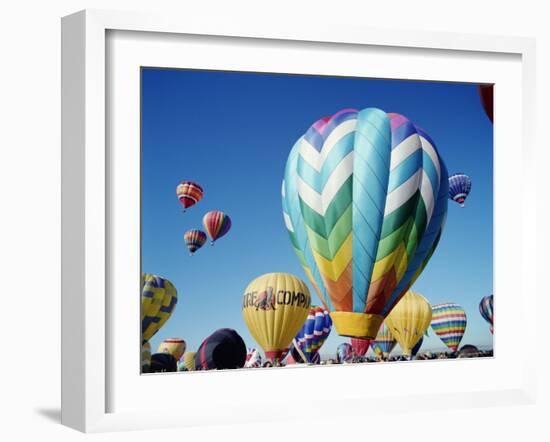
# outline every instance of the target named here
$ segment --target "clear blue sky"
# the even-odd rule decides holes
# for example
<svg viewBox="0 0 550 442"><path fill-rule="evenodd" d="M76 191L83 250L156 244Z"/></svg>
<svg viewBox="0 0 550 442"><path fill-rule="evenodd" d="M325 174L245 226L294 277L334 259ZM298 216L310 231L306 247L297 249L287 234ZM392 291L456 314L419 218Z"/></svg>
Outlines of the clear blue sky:
<svg viewBox="0 0 550 442"><path fill-rule="evenodd" d="M282 216L280 189L287 155L294 143L314 121L344 108L376 107L388 112L401 113L426 130L436 143L450 173L465 172L473 179L472 191L463 210L450 200L446 228L436 252L414 288L433 304L448 301L457 302L465 308L469 323L462 344L493 346L489 328L478 312L479 299L493 290L493 209L493 139L492 126L482 109L475 85L467 84L250 73L216 72L147 68L142 70L142 270L168 278L177 287L179 299L175 312L166 324L151 340L153 352L164 337L183 337L192 351L215 329L229 327L238 330L248 346L259 347L249 333L241 315L241 298L244 289L253 278L268 272L290 272L302 278L311 287L291 247ZM207 244L190 258L182 235L187 229L202 228L202 214L215 209L229 213L233 223L232 230L212 247ZM205 191L204 199L183 214L174 190L181 180L192 180L201 184ZM324 357L334 354L337 344L348 341L333 330L321 352ZM443 349L444 345L430 329L422 349ZM315 304L318 299L311 289Z"/></svg>

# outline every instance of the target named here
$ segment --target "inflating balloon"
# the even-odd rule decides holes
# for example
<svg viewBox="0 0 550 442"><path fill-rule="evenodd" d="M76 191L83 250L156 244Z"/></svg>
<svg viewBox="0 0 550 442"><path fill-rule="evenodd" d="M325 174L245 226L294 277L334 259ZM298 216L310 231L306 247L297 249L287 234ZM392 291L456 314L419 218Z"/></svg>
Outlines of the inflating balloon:
<svg viewBox="0 0 550 442"><path fill-rule="evenodd" d="M177 186L176 191L177 196L184 209L184 210L192 206L202 199L203 195L203 190L201 186L191 181L183 181Z"/></svg>
<svg viewBox="0 0 550 442"><path fill-rule="evenodd" d="M162 327L171 315L177 303L177 291L173 284L169 281L159 276L143 273L141 277L141 311L142 333L142 344L147 341Z"/></svg>
<svg viewBox="0 0 550 442"><path fill-rule="evenodd" d="M305 362L312 363L315 356L329 335L332 327L332 321L327 310L322 307L316 306L312 306L309 311L305 323L297 334L293 342L294 346L301 351L305 357Z"/></svg>
<svg viewBox="0 0 550 442"><path fill-rule="evenodd" d="M370 108L360 111L346 109L318 121L296 142L288 157L282 189L283 214L292 245L306 273L331 315L338 334L351 337L374 338L383 320L422 272L439 241L447 211L448 185L447 170L430 137L420 128L403 116Z"/></svg>
<svg viewBox="0 0 550 442"><path fill-rule="evenodd" d="M183 356L183 365L187 371L194 371L195 369L195 358L196 352L185 352Z"/></svg>
<svg viewBox="0 0 550 442"><path fill-rule="evenodd" d="M295 336L303 325L307 317L311 304L310 294L306 285L299 278L287 273L270 273L261 276L252 281L244 291L242 306L243 318L251 334L264 351L267 359L277 364L281 362Z"/></svg>
<svg viewBox="0 0 550 442"><path fill-rule="evenodd" d="M231 227L231 220L229 216L224 213L220 211L210 211L204 215L203 220L203 225L211 239L211 245L218 239L227 234Z"/></svg>
<svg viewBox="0 0 550 442"><path fill-rule="evenodd" d="M372 339L355 338L351 338L350 343L352 347L354 354L360 357L363 357L367 352L371 344Z"/></svg>
<svg viewBox="0 0 550 442"><path fill-rule="evenodd" d="M350 344L348 343L341 343L337 348L337 350L336 354L338 363L351 362L353 358L353 350Z"/></svg>
<svg viewBox="0 0 550 442"><path fill-rule="evenodd" d="M177 365L177 361L171 354L165 353L156 353L151 356L150 373L171 372L176 372L178 368Z"/></svg>
<svg viewBox="0 0 550 442"><path fill-rule="evenodd" d="M262 366L262 357L260 353L257 349L253 348L248 348L250 349L247 349L246 361L244 367L247 368L257 368Z"/></svg>
<svg viewBox="0 0 550 442"><path fill-rule="evenodd" d="M449 179L449 198L454 201L461 205L459 207L464 207L465 201L471 190L471 185L472 185L470 177L462 173L458 173L450 176Z"/></svg>
<svg viewBox="0 0 550 442"><path fill-rule="evenodd" d="M205 242L207 238L205 233L201 230L193 229L185 232L184 236L184 240L189 251L191 256L196 250L202 247Z"/></svg>
<svg viewBox="0 0 550 442"><path fill-rule="evenodd" d="M472 345L467 344L460 348L458 352L458 358L472 358L479 357L479 352L478 348Z"/></svg>
<svg viewBox="0 0 550 442"><path fill-rule="evenodd" d="M150 371L151 357L151 346L149 342L146 342L142 344L141 358L141 369L142 373L147 373Z"/></svg>
<svg viewBox="0 0 550 442"><path fill-rule="evenodd" d="M373 350L377 356L386 360L397 343L391 332L385 322L381 326L377 334L375 339L371 342L371 346Z"/></svg>
<svg viewBox="0 0 550 442"><path fill-rule="evenodd" d="M493 335L493 295L491 294L481 299L479 306L479 310L481 315L490 325L490 331Z"/></svg>
<svg viewBox="0 0 550 442"><path fill-rule="evenodd" d="M167 353L172 355L178 361L183 355L185 351L186 347L186 343L183 339L177 338L169 338L162 341L157 350L157 353Z"/></svg>
<svg viewBox="0 0 550 442"><path fill-rule="evenodd" d="M246 360L246 347L242 338L235 330L224 328L216 331L204 340L197 351L195 357L195 370L232 369L243 368Z"/></svg>
<svg viewBox="0 0 550 442"><path fill-rule="evenodd" d="M387 317L385 321L391 332L399 344L405 356L410 356L412 353L412 349L423 336L430 324L432 317L432 309L428 301L421 295L410 290L405 295L393 309Z"/></svg>
<svg viewBox="0 0 550 442"><path fill-rule="evenodd" d="M464 309L459 305L455 303L444 303L442 304L437 304L432 306L432 317L431 324L432 328L448 348L454 352L456 352L464 335L467 323L467 318Z"/></svg>

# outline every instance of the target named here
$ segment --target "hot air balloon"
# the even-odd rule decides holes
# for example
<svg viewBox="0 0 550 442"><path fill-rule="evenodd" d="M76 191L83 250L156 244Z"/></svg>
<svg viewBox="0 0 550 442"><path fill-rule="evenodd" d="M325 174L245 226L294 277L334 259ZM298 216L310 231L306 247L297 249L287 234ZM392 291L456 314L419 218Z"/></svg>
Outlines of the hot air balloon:
<svg viewBox="0 0 550 442"><path fill-rule="evenodd" d="M352 347L354 354L360 357L364 357L367 352L371 344L372 339L355 338L351 338L350 343Z"/></svg>
<svg viewBox="0 0 550 442"><path fill-rule="evenodd" d="M330 312L338 334L351 337L374 338L383 320L422 272L439 241L447 211L448 185L447 170L430 137L420 128L403 116L396 114L387 114L379 109L369 108L361 111L346 109L316 122L295 144L288 157L282 189L283 215L293 248L323 303Z"/></svg>
<svg viewBox="0 0 550 442"><path fill-rule="evenodd" d="M316 306L312 306L309 311L305 322L293 341L293 346L300 350L305 357L305 362L312 363L315 356L329 335L332 327L332 321L327 310L322 307Z"/></svg>
<svg viewBox="0 0 550 442"><path fill-rule="evenodd" d="M493 89L494 85L479 85L478 90L481 102L484 109L487 115L491 122L493 122L493 94L494 96Z"/></svg>
<svg viewBox="0 0 550 442"><path fill-rule="evenodd" d="M348 343L341 343L337 348L336 356L337 358L338 363L351 362L353 357L353 351L352 346Z"/></svg>
<svg viewBox="0 0 550 442"><path fill-rule="evenodd" d="M151 357L151 346L149 342L146 342L142 344L141 358L141 369L142 373L147 373L150 371Z"/></svg>
<svg viewBox="0 0 550 442"><path fill-rule="evenodd" d="M161 328L171 315L177 303L177 291L173 284L169 281L159 276L143 273L141 279L141 311L142 333L142 343L147 341Z"/></svg>
<svg viewBox="0 0 550 442"><path fill-rule="evenodd" d="M171 354L167 353L156 353L151 356L150 373L171 372L177 372L177 362L175 358Z"/></svg>
<svg viewBox="0 0 550 442"><path fill-rule="evenodd" d="M185 352L183 356L183 365L187 371L194 371L195 369L195 360L196 352Z"/></svg>
<svg viewBox="0 0 550 442"><path fill-rule="evenodd" d="M231 220L229 216L224 213L220 211L210 211L205 214L203 218L203 225L211 239L212 246L216 240L227 234L231 227Z"/></svg>
<svg viewBox="0 0 550 442"><path fill-rule="evenodd" d="M491 335L493 332L493 295L491 294L481 299L479 306L479 310L481 315L490 325L490 329Z"/></svg>
<svg viewBox="0 0 550 442"><path fill-rule="evenodd" d="M198 202L203 198L203 190L201 186L194 182L190 181L183 181L177 186L176 190L177 196L184 209L184 211Z"/></svg>
<svg viewBox="0 0 550 442"><path fill-rule="evenodd" d="M294 337L303 325L307 317L311 304L309 291L305 283L293 275L286 273L268 273L253 280L244 291L242 307L243 318L252 336L264 350L266 358L276 364L280 363Z"/></svg>
<svg viewBox="0 0 550 442"><path fill-rule="evenodd" d="M262 366L262 357L260 353L257 349L253 348L248 348L250 349L247 349L246 361L244 367L247 368L257 368Z"/></svg>
<svg viewBox="0 0 550 442"><path fill-rule="evenodd" d="M411 357L414 358L416 356L420 349L423 343L423 337L421 337L421 338L413 348L412 347L411 353Z"/></svg>
<svg viewBox="0 0 550 442"><path fill-rule="evenodd" d="M371 346L373 350L377 356L386 360L388 359L389 355L394 348L397 343L391 332L385 322L380 327L375 339L371 342Z"/></svg>
<svg viewBox="0 0 550 442"><path fill-rule="evenodd" d="M434 331L451 351L456 352L459 346L465 331L467 323L466 313L462 307L455 303L445 303L441 304L432 305L432 315L431 326Z"/></svg>
<svg viewBox="0 0 550 442"><path fill-rule="evenodd" d="M465 201L471 190L471 181L470 177L462 173L457 173L449 176L449 198L454 201L461 205L459 207L464 207Z"/></svg>
<svg viewBox="0 0 550 442"><path fill-rule="evenodd" d="M201 230L193 229L185 232L184 236L184 240L191 255L197 250L202 247L205 242L207 238L205 233Z"/></svg>
<svg viewBox="0 0 550 442"><path fill-rule="evenodd" d="M197 351L195 357L195 370L230 369L243 368L246 360L246 347L242 338L234 329L223 328L216 331L211 335L205 339Z"/></svg>
<svg viewBox="0 0 550 442"><path fill-rule="evenodd" d="M479 352L478 348L472 345L467 344L462 347L461 348L458 352L458 358L472 358L479 357L480 352Z"/></svg>
<svg viewBox="0 0 550 442"><path fill-rule="evenodd" d="M432 317L432 309L428 301L421 295L409 290L392 310L385 321L392 334L399 344L405 356L410 356L413 348L422 337L428 328Z"/></svg>
<svg viewBox="0 0 550 442"><path fill-rule="evenodd" d="M185 351L186 347L186 343L183 339L177 338L169 338L162 341L157 350L157 353L167 353L172 355L178 361L183 355Z"/></svg>

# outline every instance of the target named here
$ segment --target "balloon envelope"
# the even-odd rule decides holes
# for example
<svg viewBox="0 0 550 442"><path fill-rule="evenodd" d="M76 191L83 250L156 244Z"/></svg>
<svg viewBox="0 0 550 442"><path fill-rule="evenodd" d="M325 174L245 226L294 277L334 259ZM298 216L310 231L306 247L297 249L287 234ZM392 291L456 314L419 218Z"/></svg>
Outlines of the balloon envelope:
<svg viewBox="0 0 550 442"><path fill-rule="evenodd" d="M491 294L481 299L479 306L479 310L481 315L490 325L490 330L493 334L493 295Z"/></svg>
<svg viewBox="0 0 550 442"><path fill-rule="evenodd" d="M377 334L375 339L371 342L371 346L376 355L385 359L387 359L389 355L394 348L397 343L386 323L384 322L381 326Z"/></svg>
<svg viewBox="0 0 550 442"><path fill-rule="evenodd" d="M371 344L372 339L355 338L351 338L350 343L352 347L354 354L358 356L364 356L367 352Z"/></svg>
<svg viewBox="0 0 550 442"><path fill-rule="evenodd" d="M282 189L283 215L292 245L306 273L331 315L338 334L351 337L374 338L383 320L424 269L437 245L447 212L448 185L447 170L430 137L420 128L403 116L369 108L361 111L346 109L314 123L293 147L288 157Z"/></svg>
<svg viewBox="0 0 550 442"><path fill-rule="evenodd" d="M150 368L151 360L151 346L149 342L142 343L141 360L142 373L146 373L149 372Z"/></svg>
<svg viewBox="0 0 550 442"><path fill-rule="evenodd" d="M293 346L297 346L306 359L304 362L313 362L313 359L320 349L329 335L332 327L332 321L328 312L324 307L316 306L311 306L304 324L297 334L293 342Z"/></svg>
<svg viewBox="0 0 550 442"><path fill-rule="evenodd" d="M142 333L142 343L149 341L152 336L162 327L171 315L177 303L177 293L176 289L172 283L166 279L155 275L143 273L141 279L141 311Z"/></svg>
<svg viewBox="0 0 550 442"><path fill-rule="evenodd" d="M243 318L251 334L264 351L268 360L281 362L293 339L305 322L311 305L310 293L305 283L298 278L288 273L269 273L254 279L246 288L243 296L242 309Z"/></svg>
<svg viewBox="0 0 550 442"><path fill-rule="evenodd" d="M396 306L393 309L385 320L392 334L399 344L405 356L410 356L413 348L422 337L428 328L430 324L432 316L432 310L428 301L421 295L409 290Z"/></svg>
<svg viewBox="0 0 550 442"><path fill-rule="evenodd" d="M257 349L253 348L248 348L250 349L247 349L246 361L244 366L247 368L257 368L262 366L262 357L260 353Z"/></svg>
<svg viewBox="0 0 550 442"><path fill-rule="evenodd" d="M150 373L169 372L177 372L177 362L175 358L171 354L165 353L156 353L151 356Z"/></svg>
<svg viewBox="0 0 550 442"><path fill-rule="evenodd" d="M187 371L194 371L195 369L195 358L196 352L185 352L183 356L183 365Z"/></svg>
<svg viewBox="0 0 550 442"><path fill-rule="evenodd" d="M462 173L458 173L450 176L449 179L449 198L464 207L465 201L471 190L472 183L470 177Z"/></svg>
<svg viewBox="0 0 550 442"><path fill-rule="evenodd" d="M353 351L352 346L348 343L341 343L337 348L336 357L337 355L337 361L340 363L346 362L350 362L352 360L353 356Z"/></svg>
<svg viewBox="0 0 550 442"><path fill-rule="evenodd" d="M479 93L481 102L484 109L487 115L491 122L493 122L493 97L494 93L493 91L494 85L479 85L478 88Z"/></svg>
<svg viewBox="0 0 550 442"><path fill-rule="evenodd" d="M216 331L211 335L205 339L197 351L195 357L195 370L226 369L243 368L246 360L246 347L242 338L235 330L224 328Z"/></svg>
<svg viewBox="0 0 550 442"><path fill-rule="evenodd" d="M479 357L479 350L475 346L467 344L460 348L458 352L458 358L468 358Z"/></svg>
<svg viewBox="0 0 550 442"><path fill-rule="evenodd" d="M195 204L202 199L204 193L202 187L196 183L191 181L183 181L177 186L176 191L177 196L184 209L186 209L191 206Z"/></svg>
<svg viewBox="0 0 550 442"><path fill-rule="evenodd" d="M203 220L203 225L211 239L212 244L218 239L227 234L231 227L231 220L229 216L224 213L220 211L210 211L204 215Z"/></svg>
<svg viewBox="0 0 550 442"><path fill-rule="evenodd" d="M204 232L200 230L195 229L185 232L184 236L184 240L189 251L192 254L197 250L203 246L207 238Z"/></svg>
<svg viewBox="0 0 550 442"><path fill-rule="evenodd" d="M177 361L181 358L185 351L186 347L186 343L183 339L179 338L169 338L162 341L157 350L157 353L167 353L172 355Z"/></svg>
<svg viewBox="0 0 550 442"><path fill-rule="evenodd" d="M416 356L416 355L419 351L423 343L423 337L421 337L421 338L413 348L411 351L411 355L412 357Z"/></svg>
<svg viewBox="0 0 550 442"><path fill-rule="evenodd" d="M432 328L446 346L454 352L458 349L466 328L467 322L466 314L463 308L459 305L455 303L444 303L440 304L432 305L432 319L431 324Z"/></svg>

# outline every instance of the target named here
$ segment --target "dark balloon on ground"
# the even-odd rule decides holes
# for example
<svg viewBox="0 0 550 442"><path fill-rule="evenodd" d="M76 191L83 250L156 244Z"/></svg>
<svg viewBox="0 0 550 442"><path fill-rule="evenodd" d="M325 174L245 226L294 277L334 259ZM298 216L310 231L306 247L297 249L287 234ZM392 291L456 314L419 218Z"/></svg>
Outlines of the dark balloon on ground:
<svg viewBox="0 0 550 442"><path fill-rule="evenodd" d="M156 353L151 356L151 362L149 371L150 373L173 372L177 372L177 362L175 358L171 354L167 353Z"/></svg>
<svg viewBox="0 0 550 442"><path fill-rule="evenodd" d="M458 352L458 358L466 358L479 357L479 353L480 353L477 347L468 344L461 347L459 351Z"/></svg>
<svg viewBox="0 0 550 442"><path fill-rule="evenodd" d="M247 352L245 343L239 334L234 330L225 328L217 330L203 341L195 355L195 370L228 369L234 369L244 367Z"/></svg>

